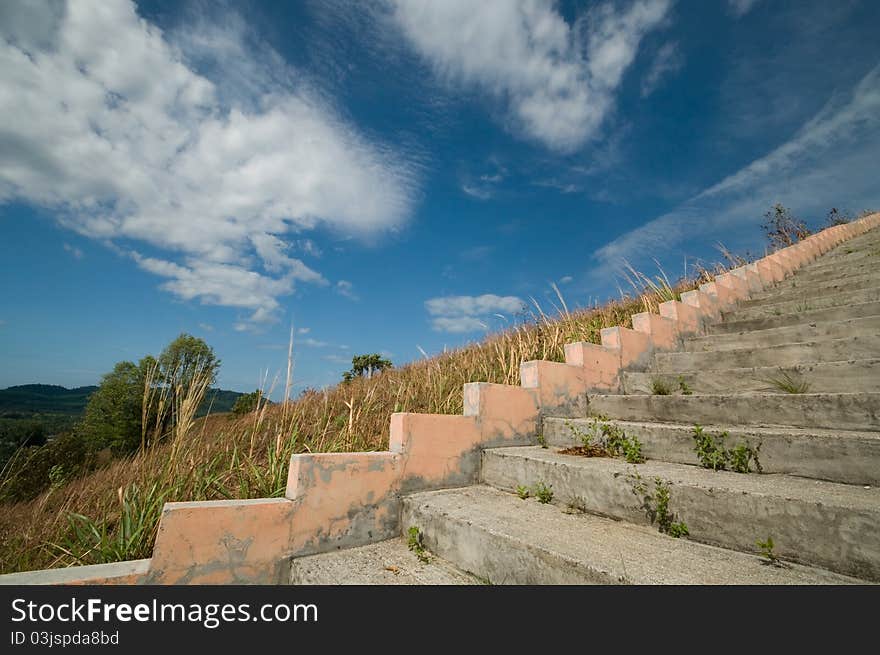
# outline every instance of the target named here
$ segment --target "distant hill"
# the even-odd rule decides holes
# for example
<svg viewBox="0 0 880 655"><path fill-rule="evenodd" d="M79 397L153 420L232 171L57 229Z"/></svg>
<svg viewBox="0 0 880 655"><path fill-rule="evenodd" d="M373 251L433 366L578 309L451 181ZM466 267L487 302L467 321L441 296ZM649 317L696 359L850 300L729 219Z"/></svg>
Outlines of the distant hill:
<svg viewBox="0 0 880 655"><path fill-rule="evenodd" d="M70 389L58 385L29 384L14 386L0 390L0 416L12 418L23 418L37 414L58 414L76 417L81 416L85 409L89 396L99 387L95 386L87 386ZM209 389L197 415L203 415L207 413L221 413L230 411L238 397L245 395L231 390Z"/></svg>

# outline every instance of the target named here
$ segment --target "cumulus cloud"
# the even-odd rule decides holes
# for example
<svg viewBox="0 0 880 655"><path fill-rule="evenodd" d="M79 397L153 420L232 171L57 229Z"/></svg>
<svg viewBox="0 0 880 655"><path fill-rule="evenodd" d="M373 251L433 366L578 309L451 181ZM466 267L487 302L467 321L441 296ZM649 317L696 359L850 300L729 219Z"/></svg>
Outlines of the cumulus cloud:
<svg viewBox="0 0 880 655"><path fill-rule="evenodd" d="M80 0L63 5L55 2L3 3L0 12L0 185L0 202L23 201L52 209L64 225L84 235L115 243L130 251L136 242L168 253L161 257L132 255L143 269L169 279L161 287L183 299L246 309L251 312L237 327L276 319L280 309L278 298L293 291L296 283L328 284L322 275L291 255L288 236L320 225L356 235L395 227L409 216L414 190L416 170L385 145L369 141L338 115L326 101L266 46L255 52L236 21L222 27L197 25L188 31L186 52L168 35L140 17L130 0ZM300 240L297 249L315 255L313 244Z"/></svg>
<svg viewBox="0 0 880 655"><path fill-rule="evenodd" d="M610 242L593 254L601 270L616 269L622 260L646 259L668 250L687 239L748 223L757 224L759 218L772 203L782 201L800 212L826 212L834 203L851 203L858 206L875 205L880 199L876 183L876 154L880 145L880 64L866 74L847 97L834 97L789 140L693 197L673 210Z"/></svg>
<svg viewBox="0 0 880 655"><path fill-rule="evenodd" d="M338 294L353 300L359 300L359 296L354 291L354 286L350 281L344 280L340 280L336 283L335 290Z"/></svg>
<svg viewBox="0 0 880 655"><path fill-rule="evenodd" d="M556 151L572 151L595 135L613 107L615 93L645 34L661 25L669 12L672 0L635 0L624 7L608 2L595 6L579 17L573 25L565 20L550 0L484 0L478 3L467 0L391 0L392 18L407 40L445 79L485 89L505 104L514 130Z"/></svg>
<svg viewBox="0 0 880 655"><path fill-rule="evenodd" d="M492 294L485 294L478 296L447 296L430 299L425 302L426 309L431 317L431 325L434 330L447 332L460 333L488 329L487 318L491 315L496 315L500 313L513 314L522 311L526 304L520 299L514 296L500 296Z"/></svg>

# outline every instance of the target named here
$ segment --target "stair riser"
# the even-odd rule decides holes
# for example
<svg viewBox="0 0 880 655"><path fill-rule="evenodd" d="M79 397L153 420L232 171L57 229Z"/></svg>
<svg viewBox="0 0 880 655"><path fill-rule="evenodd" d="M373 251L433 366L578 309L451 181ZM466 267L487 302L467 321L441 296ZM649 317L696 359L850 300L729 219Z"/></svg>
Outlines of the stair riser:
<svg viewBox="0 0 880 655"><path fill-rule="evenodd" d="M865 336L875 336L880 334L880 315L858 319L821 323L807 324L740 334L717 335L687 339L682 348L687 352L716 352L724 350L735 350L745 348L763 348L793 343L800 343L839 338Z"/></svg>
<svg viewBox="0 0 880 655"><path fill-rule="evenodd" d="M795 427L853 430L880 430L880 395L865 393L840 395L814 394L785 394L712 396L598 395L588 397L588 412L621 420L694 424L763 425L779 425Z"/></svg>
<svg viewBox="0 0 880 655"><path fill-rule="evenodd" d="M745 320L731 318L725 322L717 323L709 327L708 331L710 335L728 334L810 324L818 322L841 321L859 318L873 317L880 315L880 302L872 302L810 311L798 314L775 315Z"/></svg>
<svg viewBox="0 0 880 655"><path fill-rule="evenodd" d="M788 314L801 315L811 311L836 307L844 307L855 304L880 301L880 288L874 288L841 293L829 296L812 297L804 300L789 301L755 307L738 307L730 311L721 312L724 320L747 320L764 317L770 317Z"/></svg>
<svg viewBox="0 0 880 655"><path fill-rule="evenodd" d="M880 357L880 336L871 336L815 342L810 344L797 344L783 345L766 348L753 348L738 350L725 350L717 352L680 352L655 354L655 370L672 374L688 371L713 370L760 367L790 367L803 363L845 361Z"/></svg>
<svg viewBox="0 0 880 655"><path fill-rule="evenodd" d="M848 277L836 282L822 285L799 283L795 286L775 289L771 292L752 296L747 300L741 302L739 306L745 308L763 306L769 306L791 301L795 302L836 296L843 293L880 288L880 277L873 275L854 279Z"/></svg>
<svg viewBox="0 0 880 655"><path fill-rule="evenodd" d="M765 300L783 299L788 296L808 291L817 295L826 295L848 290L850 291L880 286L880 277L875 270L867 274L855 276L845 276L827 281L813 282L804 282L796 276L779 283L775 288L751 294L749 300L743 302L742 306L749 306Z"/></svg>
<svg viewBox="0 0 880 655"><path fill-rule="evenodd" d="M586 584L616 584L621 582L620 578L606 571L596 570L577 562L490 532L468 522L461 521L426 510L416 503L405 500L403 506L403 526L415 525L421 529L426 549L459 567L495 584L520 584L524 585L543 584L577 585Z"/></svg>
<svg viewBox="0 0 880 655"><path fill-rule="evenodd" d="M761 367L757 368L738 368L719 371L685 372L677 375L659 373L623 372L624 394L654 394L653 381L659 379L665 382L674 393L679 393L679 377L683 380L694 394L752 393L756 392L785 393L781 389L769 382L770 378L778 378L781 370L777 367ZM812 393L841 393L880 392L880 359L848 361L799 365L783 369L809 384L808 391Z"/></svg>
<svg viewBox="0 0 880 655"><path fill-rule="evenodd" d="M707 427L706 432L717 437L725 429L730 435L724 442L729 449L744 442L754 448L760 445L759 460L765 474L779 473L849 484L880 486L880 437L875 439L860 436L852 437L842 433L838 436L806 435L780 432L775 434L757 433L748 429ZM689 427L670 425L635 425L621 424L627 435L637 437L642 443L642 452L647 458L676 463L700 465L694 450L693 430ZM562 448L582 444L580 436L571 426L589 434L590 422L582 420L568 422L558 419L546 419L543 428L543 435L549 446Z"/></svg>
<svg viewBox="0 0 880 655"><path fill-rule="evenodd" d="M837 275L866 267L880 260L880 249L876 246L868 246L863 250L856 250L850 253L830 254L819 259L798 272L801 276L820 277L824 275Z"/></svg>
<svg viewBox="0 0 880 655"><path fill-rule="evenodd" d="M873 512L752 494L735 493L720 489L710 489L677 484L673 481L669 508L675 519L686 523L691 538L701 542L753 553L757 541L772 535L778 555L794 560L869 579L880 579L880 506ZM562 505L573 503L582 505L587 511L635 523L649 524L650 520L633 488L634 482L625 476L591 469L562 466L523 457L500 456L490 450L484 452L482 475L485 483L512 492L519 485L534 485L540 482L552 486L555 503ZM651 488L652 480L642 480ZM740 475L720 472L715 475Z"/></svg>

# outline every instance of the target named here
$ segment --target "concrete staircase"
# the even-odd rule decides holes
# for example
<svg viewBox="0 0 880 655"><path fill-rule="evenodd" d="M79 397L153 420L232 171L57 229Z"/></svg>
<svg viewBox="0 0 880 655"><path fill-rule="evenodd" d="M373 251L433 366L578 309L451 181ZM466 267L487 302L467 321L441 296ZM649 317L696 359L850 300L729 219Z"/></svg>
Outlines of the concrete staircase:
<svg viewBox="0 0 880 655"><path fill-rule="evenodd" d="M396 413L391 416L388 451L293 454L284 497L165 503L151 559L0 576L0 584L332 584L625 583L648 584L833 584L880 582L880 212L824 231L735 269L659 305L658 313L633 314L631 325L603 328L600 343L566 343L565 362L530 361L520 364L520 386L476 382L463 385L463 415ZM619 455L585 456L612 438L629 446L628 461Z"/></svg>
<svg viewBox="0 0 880 655"><path fill-rule="evenodd" d="M484 448L477 485L408 494L402 499L402 531L415 526L433 563L420 562L401 540L293 559L290 580L297 583L427 583L460 584L478 581L505 584L626 583L649 584L839 584L880 581L880 230L873 230L843 243L770 288L752 292L699 335L680 339L674 351L659 352L621 372L620 393L587 393L586 402L542 419L543 445ZM694 424L731 447L742 445L754 450L763 473L702 468L695 450ZM631 465L619 457L588 457L562 453L605 424L641 441L645 462ZM658 487L668 493L668 511L674 521L686 524L688 535L679 539L660 532L655 504ZM550 502L519 498L515 490L541 485L553 491ZM776 566L758 555L756 542L773 538Z"/></svg>

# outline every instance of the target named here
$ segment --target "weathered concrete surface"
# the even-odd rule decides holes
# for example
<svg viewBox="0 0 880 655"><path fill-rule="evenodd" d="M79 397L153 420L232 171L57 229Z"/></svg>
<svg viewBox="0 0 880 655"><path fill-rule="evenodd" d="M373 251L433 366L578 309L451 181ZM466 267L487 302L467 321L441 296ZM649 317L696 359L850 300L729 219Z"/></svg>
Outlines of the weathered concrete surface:
<svg viewBox="0 0 880 655"><path fill-rule="evenodd" d="M862 289L850 291L844 291L834 295L810 297L796 300L788 300L771 304L764 301L761 305L749 307L738 307L729 311L722 311L723 319L743 320L787 314L801 314L815 310L837 307L844 307L857 304L880 301L880 287L871 289Z"/></svg>
<svg viewBox="0 0 880 655"><path fill-rule="evenodd" d="M429 562L425 563L409 550L405 540L398 538L364 546L305 557L291 559L289 583L296 585L464 585L483 584L478 579L436 556L431 555Z"/></svg>
<svg viewBox="0 0 880 655"><path fill-rule="evenodd" d="M655 370L672 373L702 370L717 370L756 367L788 367L807 362L825 362L875 358L880 357L880 334L870 336L855 336L831 339L825 338L810 342L783 344L758 348L749 347L705 352L681 352L659 353L655 354Z"/></svg>
<svg viewBox="0 0 880 655"><path fill-rule="evenodd" d="M759 318L745 319L732 319L711 325L707 330L708 334L725 334L745 332L828 321L841 321L858 318L880 316L880 302L869 302L850 305L805 311L800 313L764 316Z"/></svg>
<svg viewBox="0 0 880 655"><path fill-rule="evenodd" d="M151 563L149 559L142 559L104 564L79 566L55 569L8 574L0 576L0 584L5 585L132 585L142 583Z"/></svg>
<svg viewBox="0 0 880 655"><path fill-rule="evenodd" d="M761 394L668 396L646 395L589 395L588 412L623 420L684 423L781 426L854 430L880 430L880 393L832 394Z"/></svg>
<svg viewBox="0 0 880 655"><path fill-rule="evenodd" d="M780 283L772 289L751 294L749 299L741 302L739 306L746 307L788 300L800 300L805 293L817 296L831 295L845 291L875 288L880 285L880 273L875 271L865 273L850 275L845 274L840 277L812 282L803 280L796 275Z"/></svg>
<svg viewBox="0 0 880 655"><path fill-rule="evenodd" d="M553 504L543 505L532 499L524 501L513 495L486 487L475 486L452 491L439 491L408 496L404 504L404 524L421 527L429 548L461 568L469 570L495 584L853 584L861 581L830 572L793 564L788 569L763 565L757 556L665 536L653 528L616 521L587 514L566 514Z"/></svg>
<svg viewBox="0 0 880 655"><path fill-rule="evenodd" d="M678 374L659 372L623 372L623 391L627 394L654 394L653 383L658 380L667 384L673 393L679 393L679 382L684 381L693 394L771 393L786 393L771 381L777 379L785 372L795 380L802 381L809 385L807 390L812 393L837 393L880 392L880 358L801 364L785 367L759 367L688 371Z"/></svg>
<svg viewBox="0 0 880 655"><path fill-rule="evenodd" d="M727 449L743 443L759 449L759 461L765 473L780 473L849 484L880 486L880 432L812 429L747 427L732 425L703 425L704 432L718 438L724 431L729 434L724 442ZM685 464L699 465L693 437L693 424L614 421L627 435L637 437L642 444L642 451L646 458ZM581 434L590 435L591 419L545 419L543 435L548 445L561 448L581 444Z"/></svg>
<svg viewBox="0 0 880 655"><path fill-rule="evenodd" d="M836 321L816 321L800 324L753 331L693 337L684 340L682 350L690 352L699 352L742 349L747 347L762 348L779 345L848 337L875 336L880 334L880 314L861 318Z"/></svg>
<svg viewBox="0 0 880 655"><path fill-rule="evenodd" d="M670 482L670 512L686 523L692 539L742 551L754 551L756 540L772 536L779 554L794 560L862 578L880 580L880 488L868 488L780 475L741 474L650 460L640 465L631 465L620 459L583 457L559 454L554 449L535 447L488 449L483 456L482 480L496 488L512 491L519 485L533 486L540 481L553 487L553 502L563 505L574 503L590 512L635 523L648 524L651 520L643 505L643 494L634 492L636 471L652 495L655 477Z"/></svg>

